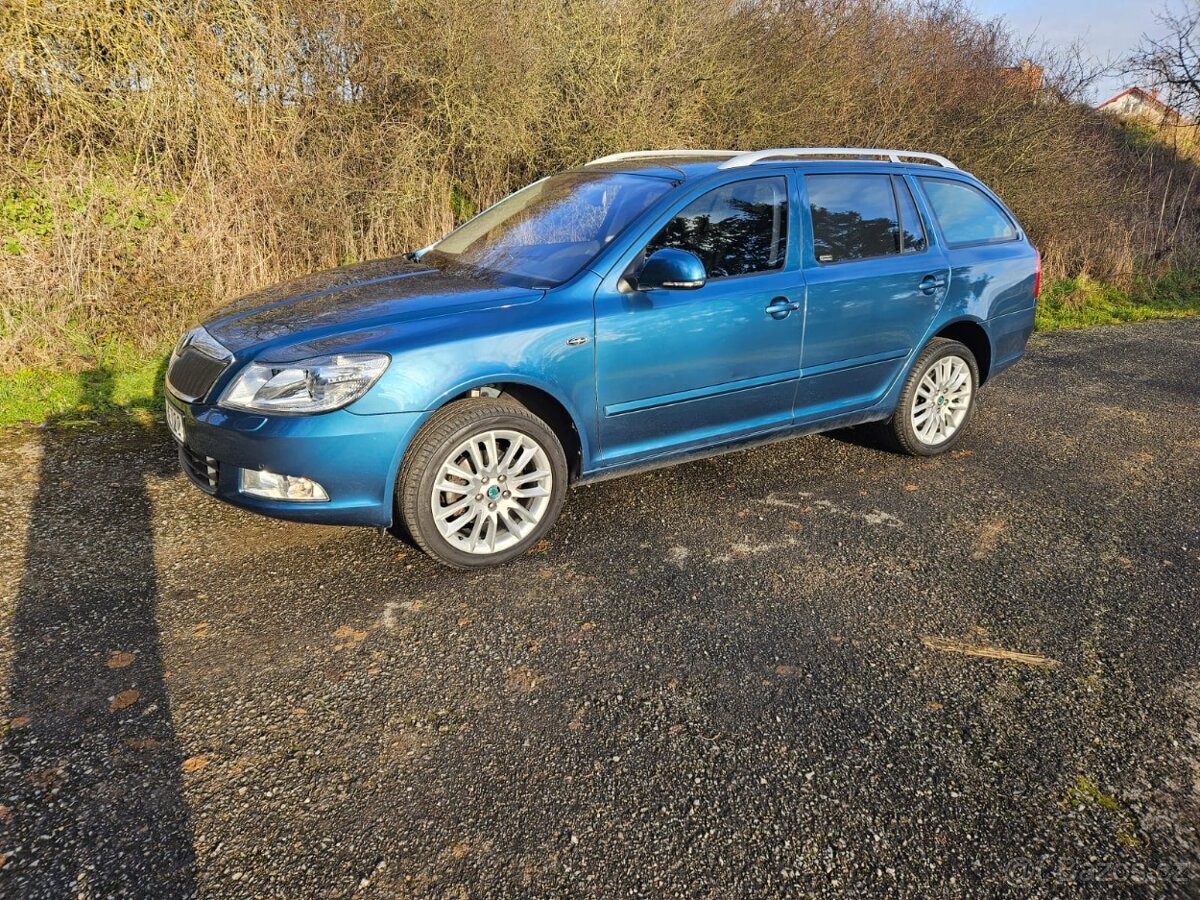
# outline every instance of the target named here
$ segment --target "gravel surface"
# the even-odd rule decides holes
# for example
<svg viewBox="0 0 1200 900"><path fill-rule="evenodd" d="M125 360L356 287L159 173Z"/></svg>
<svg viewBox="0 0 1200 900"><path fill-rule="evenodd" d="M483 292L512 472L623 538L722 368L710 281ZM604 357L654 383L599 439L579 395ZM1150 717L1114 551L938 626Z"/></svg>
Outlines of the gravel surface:
<svg viewBox="0 0 1200 900"><path fill-rule="evenodd" d="M0 762L0 896L110 896L866 896L1200 896L1200 319L1037 337L1026 361L983 391L979 413L959 451L930 462L884 453L854 433L801 439L573 491L561 521L535 553L501 570L469 576L441 568L385 534L274 523L218 504L185 483L163 427L58 428L0 434L0 683L5 684Z"/></svg>

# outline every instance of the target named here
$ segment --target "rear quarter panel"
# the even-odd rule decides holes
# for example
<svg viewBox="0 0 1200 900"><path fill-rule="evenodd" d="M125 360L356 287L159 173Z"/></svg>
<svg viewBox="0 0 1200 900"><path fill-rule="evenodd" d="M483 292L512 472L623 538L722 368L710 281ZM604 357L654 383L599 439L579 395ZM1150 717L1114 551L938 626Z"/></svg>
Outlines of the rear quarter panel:
<svg viewBox="0 0 1200 900"><path fill-rule="evenodd" d="M948 294L943 307L944 314L957 318L971 318L984 321L1023 311L1032 311L1035 305L1033 292L1036 273L1036 251L1025 241L963 248L950 248L947 252L952 270Z"/></svg>
<svg viewBox="0 0 1200 900"><path fill-rule="evenodd" d="M933 330L937 331L956 321L972 321L982 324L992 345L989 378L1021 357L1033 328L1036 302L1034 294L1038 261L1037 252L1014 215L997 195L976 179L963 173L958 179L983 190L1012 220L1019 232L1018 240L995 243L956 246L948 243L916 175L926 173L909 170L910 182L923 216L949 260L951 272L947 295ZM939 171L938 177L956 177Z"/></svg>

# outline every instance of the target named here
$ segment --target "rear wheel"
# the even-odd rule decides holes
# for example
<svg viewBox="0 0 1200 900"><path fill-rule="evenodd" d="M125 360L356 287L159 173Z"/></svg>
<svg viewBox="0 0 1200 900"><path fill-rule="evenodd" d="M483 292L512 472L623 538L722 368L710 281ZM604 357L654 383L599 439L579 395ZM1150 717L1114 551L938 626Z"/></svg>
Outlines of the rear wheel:
<svg viewBox="0 0 1200 900"><path fill-rule="evenodd" d="M567 485L567 464L562 446L552 429L525 407L506 399L474 398L454 402L436 413L416 435L401 468L397 496L398 510L411 537L425 552L444 563L459 568L478 568L501 564L527 551L551 528L561 509Z"/></svg>
<svg viewBox="0 0 1200 900"><path fill-rule="evenodd" d="M933 456L946 452L960 440L974 412L979 373L977 362L969 349L959 342L935 337L919 355L902 390L897 408L888 424L889 430L899 448L912 455Z"/></svg>

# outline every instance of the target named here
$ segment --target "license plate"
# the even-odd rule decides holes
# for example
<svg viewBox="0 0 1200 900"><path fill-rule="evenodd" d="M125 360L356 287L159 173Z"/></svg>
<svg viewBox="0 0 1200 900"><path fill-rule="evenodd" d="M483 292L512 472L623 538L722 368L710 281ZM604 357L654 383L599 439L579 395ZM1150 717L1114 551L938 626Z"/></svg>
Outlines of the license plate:
<svg viewBox="0 0 1200 900"><path fill-rule="evenodd" d="M173 438L181 444L185 443L185 434L183 418L180 412L168 403L165 408L166 412L166 421Z"/></svg>

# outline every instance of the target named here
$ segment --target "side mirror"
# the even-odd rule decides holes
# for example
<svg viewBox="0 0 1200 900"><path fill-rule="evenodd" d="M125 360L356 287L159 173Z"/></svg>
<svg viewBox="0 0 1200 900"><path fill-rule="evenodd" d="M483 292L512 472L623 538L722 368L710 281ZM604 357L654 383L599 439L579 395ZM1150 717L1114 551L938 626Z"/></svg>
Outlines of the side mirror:
<svg viewBox="0 0 1200 900"><path fill-rule="evenodd" d="M667 247L657 250L647 259L639 272L633 277L629 279L635 289L641 291L658 289L691 290L703 287L706 282L707 275L703 262L694 254L685 250Z"/></svg>

